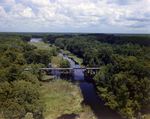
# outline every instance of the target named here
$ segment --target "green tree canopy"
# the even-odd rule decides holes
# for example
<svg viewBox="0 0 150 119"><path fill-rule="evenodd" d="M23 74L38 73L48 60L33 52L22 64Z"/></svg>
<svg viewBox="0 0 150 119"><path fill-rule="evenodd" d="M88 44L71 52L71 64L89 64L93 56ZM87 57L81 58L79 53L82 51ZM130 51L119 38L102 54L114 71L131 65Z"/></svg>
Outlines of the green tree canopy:
<svg viewBox="0 0 150 119"><path fill-rule="evenodd" d="M60 64L60 68L70 68L71 66L70 62L66 59L62 59L64 60L61 60Z"/></svg>

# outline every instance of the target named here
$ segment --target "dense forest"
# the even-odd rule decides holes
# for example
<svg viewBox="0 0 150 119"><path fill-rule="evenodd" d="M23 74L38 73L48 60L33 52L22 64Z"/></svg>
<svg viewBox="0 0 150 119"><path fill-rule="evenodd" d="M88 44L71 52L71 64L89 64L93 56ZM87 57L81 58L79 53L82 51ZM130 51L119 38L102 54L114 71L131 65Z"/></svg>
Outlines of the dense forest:
<svg viewBox="0 0 150 119"><path fill-rule="evenodd" d="M148 115L150 110L150 43L150 39L149 35L137 35L105 34L74 34L42 33L0 33L0 98L0 112L7 118L19 118L24 116L28 112L32 112L35 118L42 118L43 109L44 103L39 99L39 95L38 90L41 85L38 80L41 78L41 74L38 68L41 67L47 67L48 63L51 62L51 57L57 54L55 49L49 51L41 49L38 49L34 46L27 43L31 37L38 37L43 38L44 43L49 43L54 44L61 49L68 50L79 57L83 59L83 64L87 67L101 67L100 72L94 77L94 81L97 87L100 98L106 101L105 105L116 111L125 118L148 118L150 115ZM24 69L26 68L30 69L28 73ZM66 64L64 60L62 64Z"/></svg>
<svg viewBox="0 0 150 119"><path fill-rule="evenodd" d="M16 36L1 36L0 39L0 115L7 119L11 118L21 118L25 116L27 112L31 112L33 114L34 118L42 118L42 114L44 110L44 102L42 102L39 98L39 89L41 85L38 79L40 79L42 75L38 68L45 67L47 67L48 63L51 62L51 57L53 56L53 52L45 50L39 49L32 45L29 45L26 41L27 36L20 35L16 34ZM29 71L25 71L26 67Z"/></svg>
<svg viewBox="0 0 150 119"><path fill-rule="evenodd" d="M63 35L62 34L58 35L49 35L43 38L44 42L49 43L53 43L57 46L62 49L68 50L79 57L83 58L83 64L87 67L101 67L101 71L94 77L94 81L99 91L99 97L106 101L105 105L109 106L112 109L117 111L121 115L125 118L147 118L150 116L145 114L150 112L150 72L150 37L146 35L125 35L127 36L122 35L118 35L96 34L78 34L73 35L67 34Z"/></svg>

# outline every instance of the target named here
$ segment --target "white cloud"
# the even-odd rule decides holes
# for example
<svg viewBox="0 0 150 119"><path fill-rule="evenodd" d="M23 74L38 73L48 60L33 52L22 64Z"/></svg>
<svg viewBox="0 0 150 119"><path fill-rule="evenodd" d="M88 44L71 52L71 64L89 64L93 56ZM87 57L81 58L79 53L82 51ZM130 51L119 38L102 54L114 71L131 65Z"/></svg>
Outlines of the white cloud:
<svg viewBox="0 0 150 119"><path fill-rule="evenodd" d="M14 5L15 4L15 0L0 0L0 5L4 7L10 7Z"/></svg>
<svg viewBox="0 0 150 119"><path fill-rule="evenodd" d="M107 3L110 4L115 3L113 4L123 5L127 5L136 4L140 2L141 1L143 0L107 0Z"/></svg>
<svg viewBox="0 0 150 119"><path fill-rule="evenodd" d="M56 0L57 3L62 4L71 4L75 5L83 3L87 3L91 1L89 0Z"/></svg>
<svg viewBox="0 0 150 119"><path fill-rule="evenodd" d="M6 18L7 16L8 18L7 14L2 6L0 6L0 17Z"/></svg>
<svg viewBox="0 0 150 119"><path fill-rule="evenodd" d="M51 4L49 0L22 0L22 2L27 3L29 3L31 5L40 7L43 6L47 6Z"/></svg>
<svg viewBox="0 0 150 119"><path fill-rule="evenodd" d="M10 26L23 28L27 29L27 27L29 27L34 30L34 27L41 29L47 28L51 29L52 27L56 29L63 28L83 28L88 29L95 28L99 29L100 28L106 28L111 30L113 25L113 28L128 29L132 28L133 29L139 30L141 29L150 27L150 1L148 0L125 0L127 1L119 0L54 0L51 2L52 0L1 0L0 5L0 11L1 21L6 24L7 27L8 23ZM9 8L11 10L5 10L5 8Z"/></svg>
<svg viewBox="0 0 150 119"><path fill-rule="evenodd" d="M22 17L23 16L27 18L34 18L35 17L34 13L33 13L31 8L27 7L29 8L24 9L22 13Z"/></svg>
<svg viewBox="0 0 150 119"><path fill-rule="evenodd" d="M6 25L5 23L8 18L8 15L7 14L2 6L0 6L0 19L1 23L0 21L0 27L1 29L7 27L7 23Z"/></svg>
<svg viewBox="0 0 150 119"><path fill-rule="evenodd" d="M34 18L35 16L31 8L29 7L26 8L26 7L19 3L20 4L15 4L11 9L9 13L9 15L13 18L21 19L24 18Z"/></svg>

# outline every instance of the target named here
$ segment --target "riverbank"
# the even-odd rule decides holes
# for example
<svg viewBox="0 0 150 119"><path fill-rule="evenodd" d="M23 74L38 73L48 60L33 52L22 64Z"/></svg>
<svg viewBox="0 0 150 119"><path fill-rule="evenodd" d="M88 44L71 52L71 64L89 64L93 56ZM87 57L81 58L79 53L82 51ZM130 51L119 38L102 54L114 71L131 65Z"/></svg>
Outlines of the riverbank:
<svg viewBox="0 0 150 119"><path fill-rule="evenodd" d="M83 64L83 59L78 57L70 52L71 51L61 49L59 50L60 52L61 53L65 55L67 55L68 58L72 59L75 63L79 64L81 68L85 68L85 66Z"/></svg>
<svg viewBox="0 0 150 119"><path fill-rule="evenodd" d="M43 85L40 91L40 99L45 102L46 105L44 109L45 111L43 114L44 118L47 119L56 119L61 116L64 115L63 117L65 117L66 114L71 116L73 114L77 115L76 119L96 119L96 118L94 114L91 110L90 107L86 106L82 106L81 104L84 99L83 98L82 93L80 89L77 85L74 85L70 82L63 80L57 80L46 83L42 83Z"/></svg>

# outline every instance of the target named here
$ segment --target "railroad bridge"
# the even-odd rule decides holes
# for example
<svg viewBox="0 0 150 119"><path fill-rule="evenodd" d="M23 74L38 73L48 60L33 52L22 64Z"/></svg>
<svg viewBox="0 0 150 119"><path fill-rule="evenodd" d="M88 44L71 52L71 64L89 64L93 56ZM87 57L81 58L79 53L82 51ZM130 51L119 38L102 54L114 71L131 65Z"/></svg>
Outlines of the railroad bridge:
<svg viewBox="0 0 150 119"><path fill-rule="evenodd" d="M45 74L51 74L52 71L57 71L61 73L61 74L70 75L74 76L74 70L83 70L84 75L86 76L90 75L94 75L98 73L100 70L100 68L39 68L39 70L43 70L47 73Z"/></svg>

